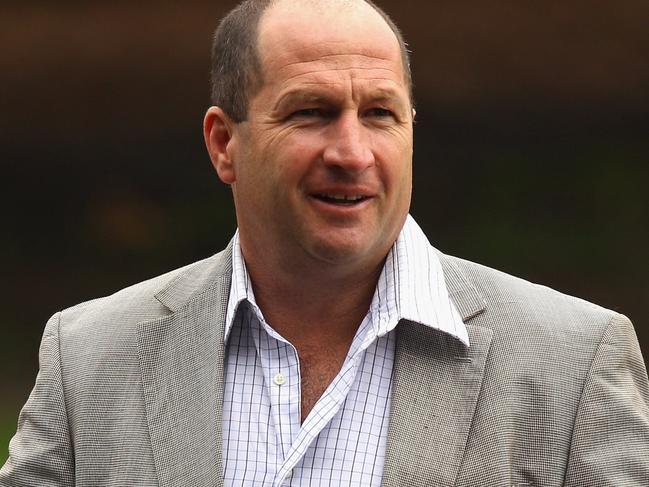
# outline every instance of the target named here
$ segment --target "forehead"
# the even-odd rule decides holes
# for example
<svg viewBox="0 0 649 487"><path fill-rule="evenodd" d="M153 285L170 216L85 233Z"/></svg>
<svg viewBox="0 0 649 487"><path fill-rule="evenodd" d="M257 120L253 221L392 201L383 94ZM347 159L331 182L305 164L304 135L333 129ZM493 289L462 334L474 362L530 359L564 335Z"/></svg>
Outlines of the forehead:
<svg viewBox="0 0 649 487"><path fill-rule="evenodd" d="M265 78L288 77L292 74L311 70L316 73L319 68L326 69L386 70L386 76L404 81L404 75L399 44L395 35L381 16L370 6L361 0L281 0L268 9L261 19L258 36L258 49Z"/></svg>

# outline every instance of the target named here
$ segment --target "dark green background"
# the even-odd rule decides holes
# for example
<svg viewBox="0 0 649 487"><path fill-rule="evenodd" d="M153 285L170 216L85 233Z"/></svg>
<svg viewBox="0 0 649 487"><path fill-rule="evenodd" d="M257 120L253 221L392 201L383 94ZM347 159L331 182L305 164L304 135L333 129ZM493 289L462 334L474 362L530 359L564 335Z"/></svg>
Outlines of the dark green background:
<svg viewBox="0 0 649 487"><path fill-rule="evenodd" d="M445 2L381 1L402 27L412 49L418 111L416 128L413 214L438 248L591 300L631 316L647 355L649 351L647 259L649 244L649 110L648 7L646 1ZM217 19L234 2L195 2L4 2L0 9L0 159L2 166L2 255L3 338L0 344L0 464L37 370L37 348L44 323L56 310L96 297L214 253L227 243L235 227L229 191L217 181L202 145L201 122L208 100L207 80L210 36Z"/></svg>

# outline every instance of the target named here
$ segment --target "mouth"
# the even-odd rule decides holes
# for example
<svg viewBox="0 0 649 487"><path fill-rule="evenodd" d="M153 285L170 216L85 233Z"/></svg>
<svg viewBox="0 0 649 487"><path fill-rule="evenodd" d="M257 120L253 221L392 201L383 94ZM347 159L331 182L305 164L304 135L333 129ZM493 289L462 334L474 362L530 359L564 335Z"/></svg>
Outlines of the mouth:
<svg viewBox="0 0 649 487"><path fill-rule="evenodd" d="M318 200L329 204L343 206L354 206L359 204L371 198L368 196L356 194L336 194L322 193L312 194L312 197Z"/></svg>

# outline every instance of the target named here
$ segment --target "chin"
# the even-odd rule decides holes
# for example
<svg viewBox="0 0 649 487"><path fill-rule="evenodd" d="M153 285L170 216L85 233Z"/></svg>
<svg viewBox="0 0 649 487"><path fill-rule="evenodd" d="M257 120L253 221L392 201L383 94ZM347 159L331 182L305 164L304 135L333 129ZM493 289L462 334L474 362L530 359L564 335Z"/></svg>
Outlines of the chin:
<svg viewBox="0 0 649 487"><path fill-rule="evenodd" d="M349 265L360 262L365 262L371 258L371 244L365 239L348 238L328 239L319 240L314 242L310 246L311 253L317 260L325 262L332 265L342 265L347 264Z"/></svg>

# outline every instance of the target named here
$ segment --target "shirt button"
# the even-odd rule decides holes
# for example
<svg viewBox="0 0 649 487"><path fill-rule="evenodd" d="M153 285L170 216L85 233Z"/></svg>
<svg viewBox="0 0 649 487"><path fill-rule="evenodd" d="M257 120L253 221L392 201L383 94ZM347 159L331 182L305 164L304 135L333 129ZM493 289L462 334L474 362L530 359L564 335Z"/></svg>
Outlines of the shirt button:
<svg viewBox="0 0 649 487"><path fill-rule="evenodd" d="M283 385L286 381L286 380L285 376L281 373L277 373L274 377L273 380L275 384L279 386Z"/></svg>

